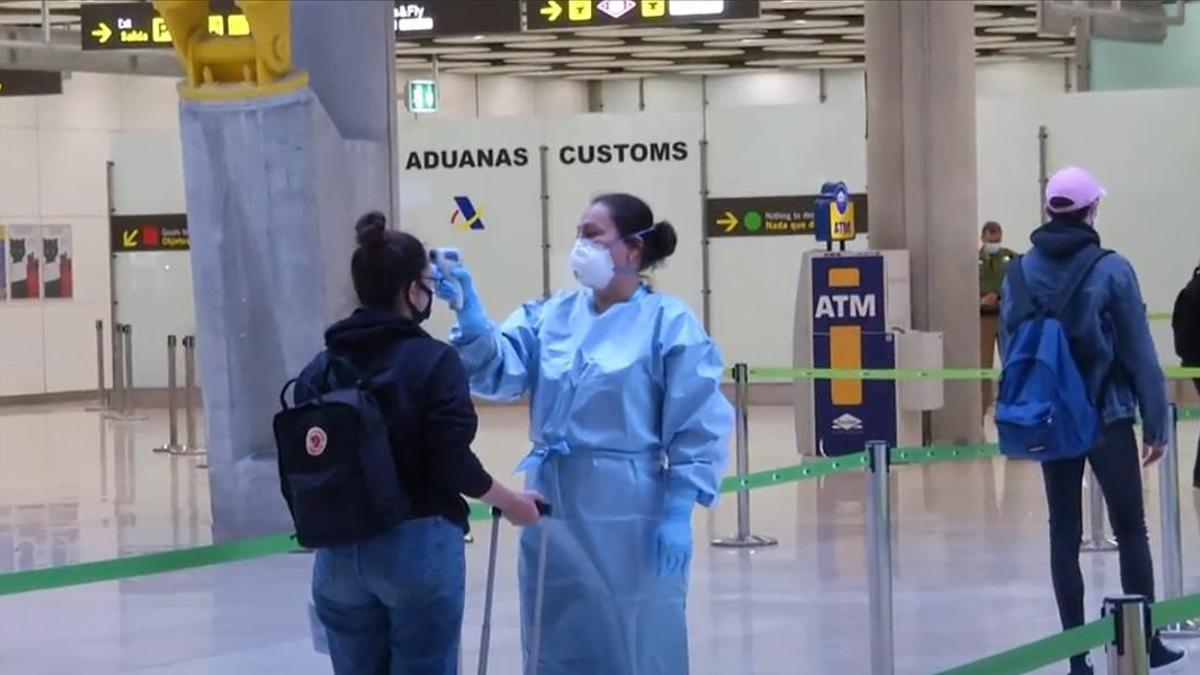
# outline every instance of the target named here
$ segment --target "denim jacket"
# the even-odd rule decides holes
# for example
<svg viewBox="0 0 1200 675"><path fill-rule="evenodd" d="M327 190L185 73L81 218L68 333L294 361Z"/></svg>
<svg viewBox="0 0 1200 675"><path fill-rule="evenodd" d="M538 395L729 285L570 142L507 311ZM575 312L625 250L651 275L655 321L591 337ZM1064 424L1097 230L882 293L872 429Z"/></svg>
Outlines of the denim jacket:
<svg viewBox="0 0 1200 675"><path fill-rule="evenodd" d="M1101 412L1106 425L1135 419L1140 406L1146 444L1166 444L1168 437L1168 406L1165 381L1152 339L1136 274L1128 260L1116 253L1101 258L1060 317L1067 334L1072 353ZM1072 273L1078 252L1101 245L1099 235L1091 226L1081 222L1055 219L1037 229L1032 236L1033 249L1015 264L1021 264L1031 293L1049 298L1061 292ZM1005 354L1008 341L1017 329L1006 278L1001 304L1001 351Z"/></svg>

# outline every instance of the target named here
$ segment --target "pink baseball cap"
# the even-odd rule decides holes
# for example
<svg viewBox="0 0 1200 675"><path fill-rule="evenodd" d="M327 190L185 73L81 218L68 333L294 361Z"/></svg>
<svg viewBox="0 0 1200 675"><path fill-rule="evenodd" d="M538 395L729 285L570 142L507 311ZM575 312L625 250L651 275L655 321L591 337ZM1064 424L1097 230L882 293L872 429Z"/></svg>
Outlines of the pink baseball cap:
<svg viewBox="0 0 1200 675"><path fill-rule="evenodd" d="M1047 211L1054 213L1064 213L1078 210L1091 206L1107 193L1089 172L1079 167L1069 166L1058 171L1049 180L1045 193Z"/></svg>

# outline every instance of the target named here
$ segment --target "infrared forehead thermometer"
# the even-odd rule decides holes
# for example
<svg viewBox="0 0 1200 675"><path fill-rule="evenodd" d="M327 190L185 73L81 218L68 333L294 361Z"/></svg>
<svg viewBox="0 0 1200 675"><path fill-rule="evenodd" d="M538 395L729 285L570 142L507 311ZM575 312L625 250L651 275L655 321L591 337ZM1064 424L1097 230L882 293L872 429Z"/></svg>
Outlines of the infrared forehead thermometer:
<svg viewBox="0 0 1200 675"><path fill-rule="evenodd" d="M442 278L458 287L458 292L451 304L452 308L457 311L462 309L464 298L461 282L452 274L453 270L462 266L461 255L459 249L446 247L431 248L429 254L431 262L441 273Z"/></svg>

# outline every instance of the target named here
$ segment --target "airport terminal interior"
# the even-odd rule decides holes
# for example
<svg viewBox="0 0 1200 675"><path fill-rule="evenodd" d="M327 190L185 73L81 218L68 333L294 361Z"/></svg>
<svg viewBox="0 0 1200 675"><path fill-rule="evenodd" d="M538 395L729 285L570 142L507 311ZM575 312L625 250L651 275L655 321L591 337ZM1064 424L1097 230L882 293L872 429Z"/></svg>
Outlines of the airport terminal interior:
<svg viewBox="0 0 1200 675"><path fill-rule="evenodd" d="M0 0L0 675L296 675L334 672L324 629L312 606L314 551L299 547L281 489L274 424L281 388L321 350L323 330L358 306L350 276L357 220L371 210L436 253L427 332L441 341L461 338L469 316L443 300L443 281L499 324L529 303L587 286L577 242L597 195L628 192L642 198L678 235L671 256L644 276L720 354L721 420L714 447L727 459L717 503L690 511L694 546L686 586L686 659L612 656L605 667L541 666L539 672L636 675L987 675L1070 672L1067 659L1083 648L1099 673L1200 673L1200 370L1182 368L1185 285L1199 276L1200 4L1173 0ZM1081 166L1095 182L1086 228L1128 262L1146 315L1109 343L1137 381L1163 385L1171 410L1165 458L1141 470L1156 597L1106 605L1123 592L1121 554L1094 474L1083 476L1081 561L1089 633L1063 634L1051 574L1048 501L1041 463L1012 455L994 406L1001 359L995 326L1011 311L999 284L1057 205L1058 171ZM521 532L472 499L458 672L538 673L522 618ZM545 439L537 389L494 401L471 371L479 422L473 450L496 480L516 489L528 475L577 462L593 450ZM584 394L599 379L629 376L628 390L596 393L581 414L631 439L643 425L617 409L647 377L700 378L707 363L605 365L596 360L624 354L653 316L589 355L577 336L565 338ZM549 621L541 653L566 654L587 626ZM1170 669L1149 669L1146 641L1161 627L1169 649L1190 652ZM608 280L624 273L614 251L651 241L659 226L622 234L608 254ZM667 474L686 431L662 431ZM573 505L551 503L550 523L572 523ZM1140 416L1163 411L1161 396L1140 394ZM452 283L456 264L469 270L476 292ZM327 440L308 431L306 454L319 458ZM486 616L490 553L494 552L494 602ZM587 555L615 559L621 540ZM643 638L664 629L628 618ZM565 488L547 498L587 501ZM472 348L454 342L470 370ZM673 417L665 406L638 415Z"/></svg>

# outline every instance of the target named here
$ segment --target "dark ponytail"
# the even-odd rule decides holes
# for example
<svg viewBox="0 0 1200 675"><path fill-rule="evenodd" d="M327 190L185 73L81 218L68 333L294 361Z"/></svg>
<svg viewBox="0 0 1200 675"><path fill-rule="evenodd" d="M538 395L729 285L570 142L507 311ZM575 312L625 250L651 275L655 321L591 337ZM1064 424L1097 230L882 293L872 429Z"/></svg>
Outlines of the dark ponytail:
<svg viewBox="0 0 1200 675"><path fill-rule="evenodd" d="M410 285L420 280L423 272L429 264L426 251L422 243L414 237L406 233L388 230L386 217L381 212L368 212L357 221L355 228L358 247L352 257L351 269L354 288L362 306L369 309L392 310L397 307L398 296L407 290Z"/></svg>
<svg viewBox="0 0 1200 675"><path fill-rule="evenodd" d="M612 193L599 196L593 200L593 204L601 204L605 206L623 239L640 238L643 243L641 258L641 272L658 266L675 252L677 244L677 233L672 225L665 221L655 222L652 210L642 199L628 193Z"/></svg>

